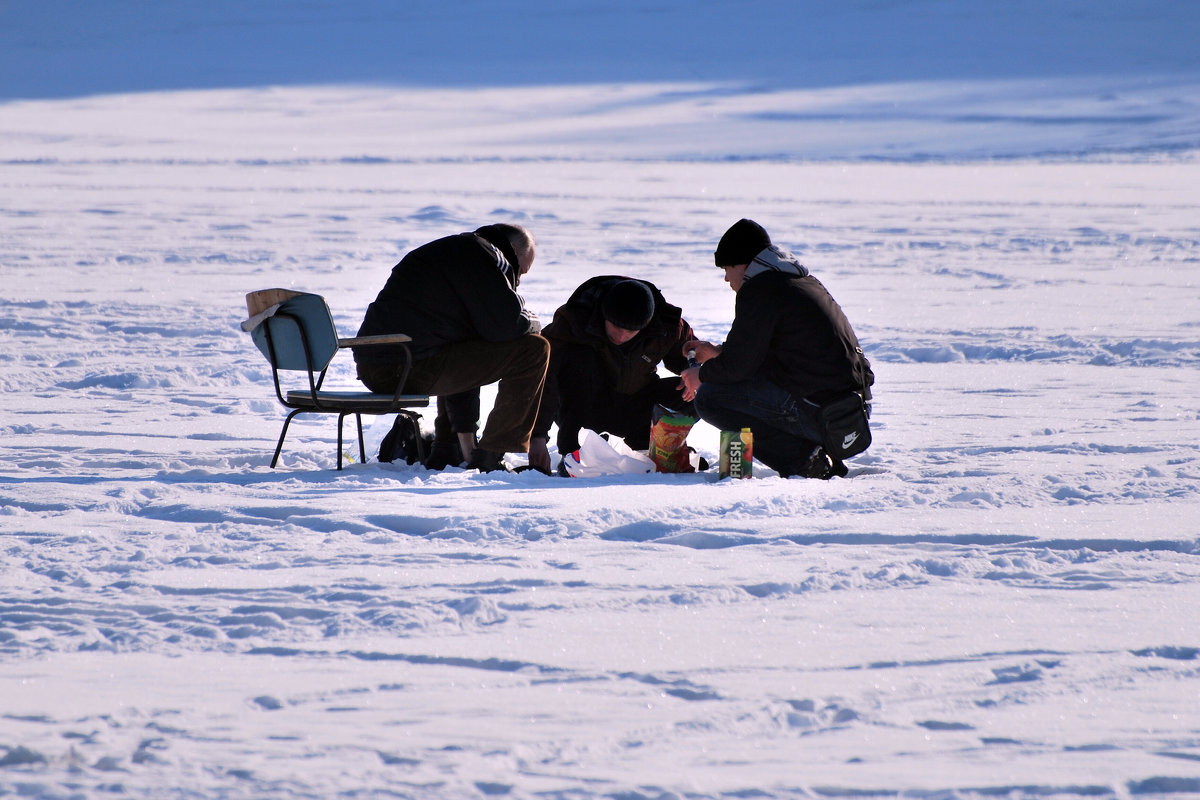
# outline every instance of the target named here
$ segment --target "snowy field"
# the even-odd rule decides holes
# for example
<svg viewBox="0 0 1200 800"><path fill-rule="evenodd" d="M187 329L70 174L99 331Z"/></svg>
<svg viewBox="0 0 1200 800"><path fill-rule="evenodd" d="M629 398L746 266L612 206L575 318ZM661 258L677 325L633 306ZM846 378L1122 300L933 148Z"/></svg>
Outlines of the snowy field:
<svg viewBox="0 0 1200 800"><path fill-rule="evenodd" d="M1181 798L1200 795L1200 312L1200 66L1172 44L1200 28L1200 10L1154 2L1132 20L1107 10L1085 25L1088 47L1117 54L1108 75L1093 70L1081 43L1056 61L1023 51L1012 73L989 61L1021 26L1064 41L1081 3L991 5L976 27L996 34L976 73L928 75L935 53L894 47L845 61L824 64L820 82L743 82L756 76L642 62L647 80L585 72L472 87L432 71L422 87L367 81L367 59L339 87L313 79L226 82L210 63L196 75L172 64L133 87L134 63L96 71L28 72L0 110L0 797L403 798ZM588 276L621 272L654 281L706 339L723 338L734 302L710 256L720 234L742 215L754 217L828 285L854 324L877 373L873 447L835 481L782 480L758 464L755 479L734 483L706 474L580 480L356 463L335 471L334 421L307 417L293 424L278 470L267 467L283 416L266 363L240 328L246 291L281 286L324 294L344 335L351 335L395 262L416 244L493 221L521 221L540 239L538 261L520 288L545 319ZM17 2L0 13L26 14L35 33L0 59L7 76L21 53L38 68L45 5ZM932 40L931 1L873 4ZM541 23L580 27L616 15L616 3ZM1158 48L1113 46L1131 27L1163 35ZM304 24L343 13L334 2L304 5ZM699 425L690 442L714 460L717 432ZM217 32L241 33L223 5L208 18ZM328 382L356 386L348 356ZM628 10L644 38L656 12ZM179 3L181 25L212 6ZM369 447L391 424L370 419ZM386 12L363 2L365 26Z"/></svg>

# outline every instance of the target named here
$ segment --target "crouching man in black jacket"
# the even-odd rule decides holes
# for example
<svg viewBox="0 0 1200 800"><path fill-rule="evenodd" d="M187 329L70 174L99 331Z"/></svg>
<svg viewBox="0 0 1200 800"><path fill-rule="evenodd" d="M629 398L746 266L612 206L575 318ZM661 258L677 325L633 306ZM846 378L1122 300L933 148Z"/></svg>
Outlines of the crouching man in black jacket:
<svg viewBox="0 0 1200 800"><path fill-rule="evenodd" d="M526 452L542 394L550 345L538 332L540 325L515 290L534 262L536 243L524 227L497 223L428 243L408 253L395 267L375 301L368 308L358 336L403 333L410 336L413 362L404 391L438 396L439 409L435 448L453 446L452 431L463 441L472 442L479 415L479 387L499 381L496 400L476 448L470 450L466 468L488 471L504 468L502 458L505 452ZM378 347L354 350L359 379L373 392L394 393L403 364L403 350Z"/></svg>
<svg viewBox="0 0 1200 800"><path fill-rule="evenodd" d="M555 313L552 322L542 331L552 347L542 404L533 431L529 453L531 466L549 472L548 436L552 423L558 423L557 449L564 455L579 448L579 432L584 427L621 436L631 448L644 450L648 447L653 407L658 404L677 412L693 414L691 403L682 399L677 377L659 377L657 370L660 362L677 375L688 366L680 348L695 335L683 316L680 308L666 302L658 287L647 281L618 276L598 276L585 281Z"/></svg>
<svg viewBox="0 0 1200 800"><path fill-rule="evenodd" d="M753 429L755 457L785 477L827 478L847 473L843 462L834 462L820 445L821 434L815 410L823 403L848 391L858 391L868 402L874 377L847 317L822 284L791 255L773 246L767 232L754 221L742 219L724 234L715 252L715 264L725 270L725 280L736 294L734 320L723 346L697 340L684 346L695 350L700 366L687 369L681 376L685 398L692 399L700 417L720 430Z"/></svg>

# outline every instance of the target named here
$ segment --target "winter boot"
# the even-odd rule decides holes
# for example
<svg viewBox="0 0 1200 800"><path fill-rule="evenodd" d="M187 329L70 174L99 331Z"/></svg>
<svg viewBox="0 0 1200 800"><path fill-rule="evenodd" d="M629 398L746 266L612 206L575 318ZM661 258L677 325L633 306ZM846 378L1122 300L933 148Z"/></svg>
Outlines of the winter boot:
<svg viewBox="0 0 1200 800"><path fill-rule="evenodd" d="M804 461L797 475L804 478L826 480L834 476L834 466L832 460L823 448L817 445Z"/></svg>
<svg viewBox="0 0 1200 800"><path fill-rule="evenodd" d="M465 466L466 470L476 470L482 473L497 471L510 471L508 467L503 460L503 453L499 453L476 448L472 452Z"/></svg>
<svg viewBox="0 0 1200 800"><path fill-rule="evenodd" d="M452 440L434 441L423 465L429 470L440 471L449 466L460 466L464 460L459 443L456 439Z"/></svg>

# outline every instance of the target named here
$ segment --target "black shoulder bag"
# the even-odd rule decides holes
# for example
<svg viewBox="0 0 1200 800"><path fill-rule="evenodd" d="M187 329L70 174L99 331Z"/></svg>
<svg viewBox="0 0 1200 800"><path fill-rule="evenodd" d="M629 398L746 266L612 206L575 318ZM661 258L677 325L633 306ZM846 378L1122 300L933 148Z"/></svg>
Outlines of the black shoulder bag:
<svg viewBox="0 0 1200 800"><path fill-rule="evenodd" d="M866 402L869 390L866 375L870 373L870 368L860 348L855 348L860 360L859 371L862 388L846 391L821 404L805 401L817 407L816 415L822 436L822 446L835 462L843 461L865 451L870 445L872 440L869 424L869 407Z"/></svg>

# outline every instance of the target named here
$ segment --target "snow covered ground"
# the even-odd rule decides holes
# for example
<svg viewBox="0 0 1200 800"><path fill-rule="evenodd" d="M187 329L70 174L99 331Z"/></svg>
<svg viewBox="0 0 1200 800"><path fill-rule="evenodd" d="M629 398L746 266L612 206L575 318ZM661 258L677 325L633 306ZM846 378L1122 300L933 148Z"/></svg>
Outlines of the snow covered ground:
<svg viewBox="0 0 1200 800"><path fill-rule="evenodd" d="M431 70L408 87L376 57L349 58L336 86L305 72L293 46L333 19L380 40L385 4L308 3L272 47L295 60L262 66L230 44L231 81L209 59L190 72L167 56L268 25L279 4L175 4L175 27L112 4L118 22L67 56L97 69L14 72L54 51L40 15L55 4L7 3L1 66L12 79L0 105L0 553L0 796L549 798L958 797L1182 797L1200 794L1200 291L1200 67L1182 46L1200 12L1166 2L1097 10L1075 3L989 5L951 20L969 24L979 61L939 14L954 3L845 3L824 26L877 34L890 22L946 49L856 49L850 33L823 44L807 15L794 21L823 56L820 79L768 80L769 57L714 64L721 5L699 2L688 48L665 34L663 11L614 3L540 17L533 35L598 25L572 73L562 52L533 48L465 63L502 70L490 84ZM278 285L322 293L348 336L397 259L414 245L490 221L519 220L539 236L539 261L521 286L529 304L545 317L587 276L619 272L653 280L707 339L724 336L734 300L710 258L721 232L741 215L755 217L823 279L846 310L876 368L875 444L844 481L781 480L764 467L752 481L718 483L712 474L579 480L360 463L335 472L332 421L295 422L278 469L267 468L282 418L263 359L240 329L246 292ZM620 18L664 48L604 63ZM700 425L691 442L714 459L717 432ZM161 72L134 68L129 52L162 56ZM82 38L89 28L88 6L64 30ZM354 386L348 357L329 381ZM1130 29L1160 37L1120 49ZM746 5L781 19L787 4ZM430 37L456 18L430 14ZM1023 31L1029 48L1004 61Z"/></svg>

